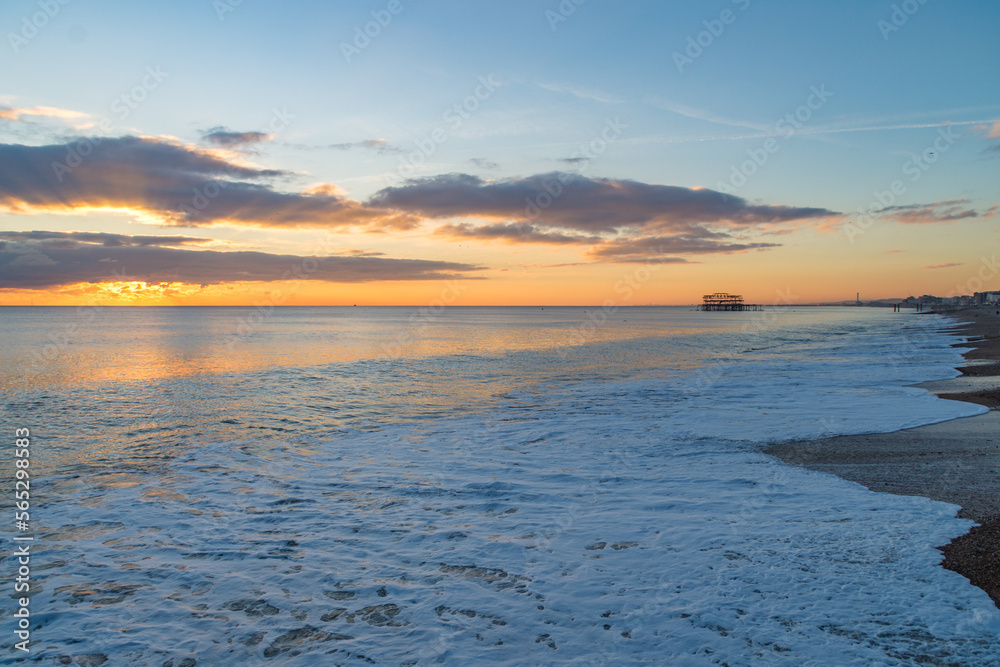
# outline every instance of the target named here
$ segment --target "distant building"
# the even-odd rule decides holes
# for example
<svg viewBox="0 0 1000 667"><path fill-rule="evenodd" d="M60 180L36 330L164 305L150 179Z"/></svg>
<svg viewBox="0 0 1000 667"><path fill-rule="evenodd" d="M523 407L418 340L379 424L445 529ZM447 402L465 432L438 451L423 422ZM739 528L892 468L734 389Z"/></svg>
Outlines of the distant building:
<svg viewBox="0 0 1000 667"><path fill-rule="evenodd" d="M978 292L973 295L966 295L942 297L931 295L925 295L918 297L910 296L899 302L898 306L902 308L915 308L919 310L932 309L942 309L951 310L979 305L987 305L1000 304L1000 291L992 291L990 292Z"/></svg>
<svg viewBox="0 0 1000 667"><path fill-rule="evenodd" d="M985 292L976 292L973 297L975 304L979 305L1000 303L1000 291L989 291Z"/></svg>
<svg viewBox="0 0 1000 667"><path fill-rule="evenodd" d="M931 295L924 295L918 298L918 304L922 307L934 306L938 306L942 305L943 299L939 297Z"/></svg>

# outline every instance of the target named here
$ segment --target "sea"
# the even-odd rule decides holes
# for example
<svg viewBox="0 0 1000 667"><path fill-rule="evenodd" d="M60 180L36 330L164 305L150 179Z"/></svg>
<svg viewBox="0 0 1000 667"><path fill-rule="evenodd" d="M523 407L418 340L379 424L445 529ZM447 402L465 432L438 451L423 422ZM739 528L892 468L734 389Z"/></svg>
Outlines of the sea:
<svg viewBox="0 0 1000 667"><path fill-rule="evenodd" d="M983 591L941 566L940 547L974 525L955 516L958 506L916 497L877 493L834 476L793 467L760 452L766 443L895 430L978 414L986 408L937 398L913 384L956 376L964 339L949 318L888 309L780 306L759 312L709 313L676 307L584 308L566 307L0 308L0 426L3 468L0 662L95 665L626 665L1000 665L1000 613ZM18 526L15 518L16 429L30 432L30 519ZM18 549L30 550L29 603L19 619ZM24 613L30 614L28 652L17 648Z"/></svg>

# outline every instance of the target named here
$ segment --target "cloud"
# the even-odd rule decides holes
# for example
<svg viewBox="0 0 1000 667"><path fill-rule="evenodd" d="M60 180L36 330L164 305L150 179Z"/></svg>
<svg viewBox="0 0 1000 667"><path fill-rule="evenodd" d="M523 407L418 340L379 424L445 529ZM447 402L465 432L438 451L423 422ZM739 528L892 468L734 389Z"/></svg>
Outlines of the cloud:
<svg viewBox="0 0 1000 667"><path fill-rule="evenodd" d="M48 242L47 245L57 245L57 241L67 245L75 245L80 243L97 244L106 247L116 247L135 246L139 247L197 245L211 243L213 239L199 237L171 236L128 235L99 232L64 232L42 231L0 231L0 241L22 242L39 241Z"/></svg>
<svg viewBox="0 0 1000 667"><path fill-rule="evenodd" d="M991 139L1000 138L1000 121L997 121L990 124L977 125L974 129L985 134L986 137Z"/></svg>
<svg viewBox="0 0 1000 667"><path fill-rule="evenodd" d="M629 180L590 178L568 172L555 172L527 177L488 181L469 174L450 174L408 181L402 185L379 190L366 204L373 207L380 206L432 219L451 218L479 218L490 222L478 225L467 222L451 223L438 228L435 233L452 237L520 243L593 246L585 253L591 261L603 262L684 261L681 255L740 252L778 247L776 243L755 242L741 237L776 233L794 221L817 221L840 214L823 208L752 204L741 198L702 188L656 185Z"/></svg>
<svg viewBox="0 0 1000 667"><path fill-rule="evenodd" d="M728 235L693 229L691 233L668 236L653 236L609 241L593 248L589 253L590 258L597 261L620 263L637 263L656 262L687 263L687 260L678 255L705 254L728 254L777 247L781 244L767 243L734 243Z"/></svg>
<svg viewBox="0 0 1000 667"><path fill-rule="evenodd" d="M15 121L19 121L28 116L50 117L65 120L74 120L89 117L89 114L81 112L45 106L39 106L27 108L15 108L0 106L0 120Z"/></svg>
<svg viewBox="0 0 1000 667"><path fill-rule="evenodd" d="M537 86L548 91L558 93L566 93L581 99L596 101L611 104L617 104L622 102L622 100L611 95L596 90L583 88L569 84L542 82L536 82Z"/></svg>
<svg viewBox="0 0 1000 667"><path fill-rule="evenodd" d="M271 140L273 135L266 133L252 131L248 132L234 132L220 126L209 129L203 134L202 138L209 143L228 149L237 149L252 146L262 142Z"/></svg>
<svg viewBox="0 0 1000 667"><path fill-rule="evenodd" d="M500 165L496 162L483 158L472 158L467 161L482 169L494 170L500 168Z"/></svg>
<svg viewBox="0 0 1000 667"><path fill-rule="evenodd" d="M489 181L467 174L450 174L408 181L402 185L383 189L373 195L367 204L409 212L431 218L470 217L511 219L588 233L611 233L628 228L654 232L685 231L692 225L717 225L735 228L760 224L822 218L839 214L823 208L753 205L741 198L707 189L648 184L636 181L586 177L568 172L554 172L521 178Z"/></svg>
<svg viewBox="0 0 1000 667"><path fill-rule="evenodd" d="M951 223L963 219L979 217L983 214L968 206L970 200L964 199L955 199L925 204L917 204L885 207L879 211L879 215L892 219L900 223L906 224Z"/></svg>
<svg viewBox="0 0 1000 667"><path fill-rule="evenodd" d="M487 225L475 226L465 223L444 225L438 228L435 234L459 238L472 238L484 240L499 240L511 243L587 244L595 244L601 241L600 237L590 236L570 235L543 231L539 228L528 223L500 223Z"/></svg>
<svg viewBox="0 0 1000 667"><path fill-rule="evenodd" d="M0 235L0 288L43 289L76 284L127 281L208 285L239 281L259 281L268 282L298 279L301 275L313 280L338 283L465 278L482 267L453 262L400 259L367 256L364 252L315 258L240 251L193 250L181 246L208 241L186 237L131 237L123 235L36 231L32 232L5 232Z"/></svg>
<svg viewBox="0 0 1000 667"><path fill-rule="evenodd" d="M790 135L787 128L783 129L776 127L767 128L763 126L760 130L753 133L729 134L716 134L697 136L648 136L644 141L648 143L657 143L678 144L723 141L743 141L753 139L762 139L775 136L820 137L845 133L890 131L916 129L973 126L982 126L983 120L967 121L954 121L946 120L936 122L881 125L863 125L849 126L841 124L809 126L798 128ZM755 125L708 115L701 117L692 115L692 117L723 125L745 126L756 129Z"/></svg>
<svg viewBox="0 0 1000 667"><path fill-rule="evenodd" d="M384 256L385 252L362 250L364 249L346 249L334 254L339 255L358 257L375 257Z"/></svg>
<svg viewBox="0 0 1000 667"><path fill-rule="evenodd" d="M290 228L306 227L334 229L361 226L373 229L409 229L420 223L416 218L395 212L371 208L338 194L333 186L322 185L305 192L282 192L265 181L291 177L291 173L232 162L216 154L157 139L127 136L118 138L85 138L70 143L39 146L0 143L0 206L19 213L42 211L64 212L91 207L122 209L150 215L163 224L193 227L221 223Z"/></svg>
<svg viewBox="0 0 1000 667"><path fill-rule="evenodd" d="M586 255L591 261L617 263L689 263L680 255L703 254L728 254L757 249L765 249L780 246L773 243L747 243L737 242L729 234L693 227L687 233L668 236L648 236L630 237L607 240L599 236L585 236L547 231L529 223L500 223L476 226L465 223L444 225L435 230L436 234L450 237L486 240L497 240L508 243L527 243L565 245L589 245Z"/></svg>
<svg viewBox="0 0 1000 667"><path fill-rule="evenodd" d="M327 148L337 150L367 149L376 151L378 153L404 153L402 149L391 145L384 139L371 139L354 142L333 144L328 145Z"/></svg>
<svg viewBox="0 0 1000 667"><path fill-rule="evenodd" d="M358 141L320 145L300 144L284 144L293 149L309 151L326 150L348 151L360 149L361 150L370 150L380 154L385 154L389 153L393 154L404 153L404 149L391 145L385 139L378 138Z"/></svg>
<svg viewBox="0 0 1000 667"><path fill-rule="evenodd" d="M921 269L939 269L955 267L964 265L961 263L946 263L930 265L922 266Z"/></svg>
<svg viewBox="0 0 1000 667"><path fill-rule="evenodd" d="M769 135L776 132L775 127L764 124L728 118L714 113L677 103L662 97L653 98L650 102L654 107L669 111L683 116L716 124L727 126L753 129Z"/></svg>

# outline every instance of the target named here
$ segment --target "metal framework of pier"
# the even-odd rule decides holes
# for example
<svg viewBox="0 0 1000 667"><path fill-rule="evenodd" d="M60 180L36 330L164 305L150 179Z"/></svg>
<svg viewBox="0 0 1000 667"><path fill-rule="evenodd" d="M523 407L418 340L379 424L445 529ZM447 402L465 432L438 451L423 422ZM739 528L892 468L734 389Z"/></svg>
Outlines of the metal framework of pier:
<svg viewBox="0 0 1000 667"><path fill-rule="evenodd" d="M703 303L699 310L706 311L759 311L763 310L763 306L758 304L745 304L742 295L731 294L727 293L714 293L703 296Z"/></svg>

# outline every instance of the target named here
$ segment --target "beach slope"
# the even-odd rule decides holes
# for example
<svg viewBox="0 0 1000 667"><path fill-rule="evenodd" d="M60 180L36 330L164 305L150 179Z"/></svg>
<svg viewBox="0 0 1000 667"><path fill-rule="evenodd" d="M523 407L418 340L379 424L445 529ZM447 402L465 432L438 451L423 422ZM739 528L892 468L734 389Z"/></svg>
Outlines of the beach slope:
<svg viewBox="0 0 1000 667"><path fill-rule="evenodd" d="M920 386L946 400L962 400L990 407L990 413L891 433L855 435L773 445L764 451L788 463L833 474L861 484L874 491L905 495L918 495L960 505L959 517L975 520L979 525L942 548L943 566L961 574L988 593L1000 608L1000 318L992 308L978 308L958 312L952 315L966 323L959 331L971 339L961 346L974 348L965 354L969 364L960 368L962 375L952 380L925 383Z"/></svg>

